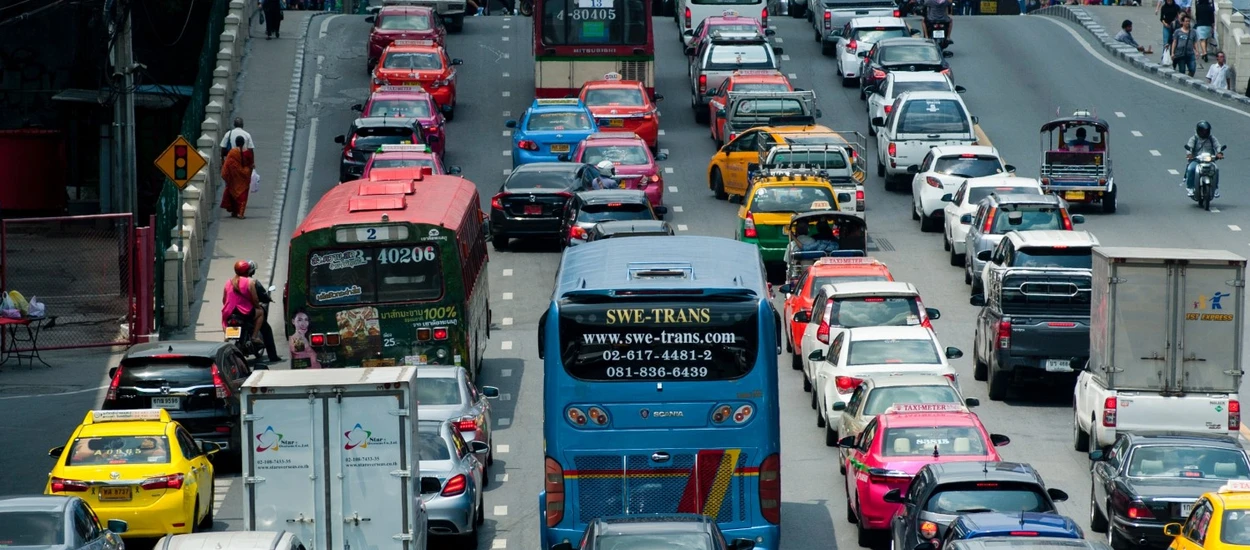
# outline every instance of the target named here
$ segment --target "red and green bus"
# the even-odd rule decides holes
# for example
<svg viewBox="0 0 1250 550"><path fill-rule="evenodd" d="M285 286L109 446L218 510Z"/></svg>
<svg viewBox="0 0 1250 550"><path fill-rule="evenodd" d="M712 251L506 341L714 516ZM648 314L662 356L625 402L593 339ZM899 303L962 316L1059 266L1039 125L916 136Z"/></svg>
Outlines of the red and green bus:
<svg viewBox="0 0 1250 550"><path fill-rule="evenodd" d="M533 31L535 63L535 98L562 98L576 95L586 81L602 80L605 74L616 73L624 80L635 80L643 83L648 93L655 95L655 60L650 0L534 0Z"/></svg>
<svg viewBox="0 0 1250 550"><path fill-rule="evenodd" d="M310 211L290 240L288 277L285 297L286 323L293 368L369 367L407 365L463 365L474 378L480 370L490 324L485 218L475 184L459 176L421 175L415 179L388 181L357 180L333 187Z"/></svg>

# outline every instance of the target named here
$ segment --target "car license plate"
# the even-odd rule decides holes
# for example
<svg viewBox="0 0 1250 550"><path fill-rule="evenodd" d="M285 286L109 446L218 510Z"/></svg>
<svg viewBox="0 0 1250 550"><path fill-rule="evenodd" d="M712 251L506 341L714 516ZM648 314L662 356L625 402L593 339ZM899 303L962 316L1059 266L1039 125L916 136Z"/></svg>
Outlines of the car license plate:
<svg viewBox="0 0 1250 550"><path fill-rule="evenodd" d="M570 146L567 144L554 144L550 146L550 151L554 153L566 153L570 151Z"/></svg>
<svg viewBox="0 0 1250 550"><path fill-rule="evenodd" d="M947 33L943 30L934 30L933 33L933 38L938 39L944 39Z"/></svg>
<svg viewBox="0 0 1250 550"><path fill-rule="evenodd" d="M524 210L524 214L529 215L542 215L542 205L525 205Z"/></svg>
<svg viewBox="0 0 1250 550"><path fill-rule="evenodd" d="M1194 503L1182 503L1180 505L1181 517L1188 517L1190 514Z"/></svg>
<svg viewBox="0 0 1250 550"><path fill-rule="evenodd" d="M226 338L232 338L236 339L240 337L241 333L241 327L226 327L225 332Z"/></svg>
<svg viewBox="0 0 1250 550"><path fill-rule="evenodd" d="M605 122L607 122L607 126L611 127L615 127L619 128L624 126L624 119L609 119Z"/></svg>
<svg viewBox="0 0 1250 550"><path fill-rule="evenodd" d="M1068 191L1064 193L1064 199L1075 200L1081 200L1085 199L1085 192L1079 191Z"/></svg>
<svg viewBox="0 0 1250 550"><path fill-rule="evenodd" d="M1045 368L1047 372L1071 372L1070 360L1047 359L1045 362Z"/></svg>
<svg viewBox="0 0 1250 550"><path fill-rule="evenodd" d="M151 408L156 409L180 409L180 398L176 397L153 397L151 400Z"/></svg>
<svg viewBox="0 0 1250 550"><path fill-rule="evenodd" d="M132 497L131 487L101 487L99 490L98 497L100 501L130 501Z"/></svg>

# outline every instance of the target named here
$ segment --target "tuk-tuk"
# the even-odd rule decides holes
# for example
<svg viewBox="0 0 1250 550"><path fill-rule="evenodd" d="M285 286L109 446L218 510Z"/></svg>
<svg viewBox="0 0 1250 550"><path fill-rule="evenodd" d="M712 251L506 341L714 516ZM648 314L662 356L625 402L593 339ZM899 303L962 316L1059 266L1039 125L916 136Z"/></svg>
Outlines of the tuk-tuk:
<svg viewBox="0 0 1250 550"><path fill-rule="evenodd" d="M867 250L867 225L864 219L855 215L837 211L813 211L794 215L786 229L789 240L784 257L787 268L786 281L794 285L800 276L819 259L826 257L865 257ZM814 240L806 245L798 241L802 235L812 236Z"/></svg>
<svg viewBox="0 0 1250 550"><path fill-rule="evenodd" d="M1114 185L1111 161L1109 157L1109 126L1107 122L1094 116L1088 111L1077 111L1073 116L1060 118L1048 122L1041 127L1040 138L1043 155L1039 178L1044 191L1061 197L1070 203L1100 203L1103 213L1115 213L1117 205L1117 189Z"/></svg>

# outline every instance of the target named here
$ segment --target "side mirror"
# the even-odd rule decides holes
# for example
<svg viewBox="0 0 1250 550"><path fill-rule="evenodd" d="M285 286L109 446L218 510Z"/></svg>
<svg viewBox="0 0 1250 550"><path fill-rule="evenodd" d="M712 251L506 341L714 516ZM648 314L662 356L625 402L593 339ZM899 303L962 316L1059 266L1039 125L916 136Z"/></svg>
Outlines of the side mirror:
<svg viewBox="0 0 1250 550"><path fill-rule="evenodd" d="M458 175L462 174L462 167L453 165L447 168L447 173L450 175Z"/></svg>
<svg viewBox="0 0 1250 550"><path fill-rule="evenodd" d="M769 37L775 36L776 32L774 29L770 28L765 30L765 35Z"/></svg>
<svg viewBox="0 0 1250 550"><path fill-rule="evenodd" d="M772 50L775 55L783 55L784 51L783 47L774 46L773 45Z"/></svg>
<svg viewBox="0 0 1250 550"><path fill-rule="evenodd" d="M959 218L959 223L963 225L970 225L973 220L972 214L964 214Z"/></svg>
<svg viewBox="0 0 1250 550"><path fill-rule="evenodd" d="M837 401L832 406L832 411L842 411L846 410L847 406L845 402Z"/></svg>
<svg viewBox="0 0 1250 550"><path fill-rule="evenodd" d="M1017 169L1014 165L1009 164L1004 166L1007 173L1012 173L1012 174L1016 173Z"/></svg>
<svg viewBox="0 0 1250 550"><path fill-rule="evenodd" d="M965 406L970 408L973 407L977 407L981 404L978 398L969 397L964 399Z"/></svg>
<svg viewBox="0 0 1250 550"><path fill-rule="evenodd" d="M485 396L490 399L498 398L500 394L500 390L496 387L492 386L483 386L479 388L481 393Z"/></svg>
<svg viewBox="0 0 1250 550"><path fill-rule="evenodd" d="M557 159L562 162L568 162L572 159L571 158L570 154L566 153L561 154L557 155Z"/></svg>
<svg viewBox="0 0 1250 550"><path fill-rule="evenodd" d="M1164 525L1163 530L1164 534L1168 536L1180 536L1182 529L1182 523L1169 523Z"/></svg>
<svg viewBox="0 0 1250 550"><path fill-rule="evenodd" d="M855 436L847 436L840 439L837 446L841 448L855 448Z"/></svg>
<svg viewBox="0 0 1250 550"><path fill-rule="evenodd" d="M1102 461L1106 458L1103 449L1096 449L1088 452L1088 456L1090 461L1097 462Z"/></svg>
<svg viewBox="0 0 1250 550"><path fill-rule="evenodd" d="M825 357L823 350L817 349L812 352L807 358L811 361L824 361Z"/></svg>
<svg viewBox="0 0 1250 550"><path fill-rule="evenodd" d="M668 153L664 152L659 153L655 155L655 160L658 161L664 161L668 159L669 157Z"/></svg>
<svg viewBox="0 0 1250 550"><path fill-rule="evenodd" d="M222 450L222 446L218 443L204 440L196 440L196 442L200 447L203 452L210 456L218 453Z"/></svg>
<svg viewBox="0 0 1250 550"><path fill-rule="evenodd" d="M811 319L811 312L807 310L803 310L795 313L794 316L794 321L800 323L809 323Z"/></svg>
<svg viewBox="0 0 1250 550"><path fill-rule="evenodd" d="M1078 214L1074 214L1070 216L1070 217L1073 224L1083 224L1085 221L1085 216Z"/></svg>
<svg viewBox="0 0 1250 550"><path fill-rule="evenodd" d="M661 94L654 94L653 99L653 101L658 102L663 101L665 97Z"/></svg>
<svg viewBox="0 0 1250 550"><path fill-rule="evenodd" d="M944 50L942 54L943 58L950 58L954 55L952 51L948 50Z"/></svg>
<svg viewBox="0 0 1250 550"><path fill-rule="evenodd" d="M910 34L914 36L917 35L921 34L922 31L919 29L911 29L910 32Z"/></svg>
<svg viewBox="0 0 1250 550"><path fill-rule="evenodd" d="M1009 437L1001 434L990 434L990 440L992 444L996 447L1004 446L1010 444L1011 441Z"/></svg>
<svg viewBox="0 0 1250 550"><path fill-rule="evenodd" d="M979 117L974 115L970 117L971 121L975 125L979 124Z"/></svg>
<svg viewBox="0 0 1250 550"><path fill-rule="evenodd" d="M118 519L111 519L107 521L107 530L116 534L124 534L128 529L128 524L126 521Z"/></svg>
<svg viewBox="0 0 1250 550"><path fill-rule="evenodd" d="M507 120L505 123L505 127L510 128L516 128L517 126L517 121L515 120Z"/></svg>
<svg viewBox="0 0 1250 550"><path fill-rule="evenodd" d="M1069 500L1069 495L1065 492L1061 490L1053 488L1049 488L1051 489L1047 489L1047 493L1051 498L1055 502L1061 502Z"/></svg>
<svg viewBox="0 0 1250 550"><path fill-rule="evenodd" d="M481 455L485 454L489 452L489 445L482 441L475 440L475 441L470 442L470 447L471 451L475 454Z"/></svg>
<svg viewBox="0 0 1250 550"><path fill-rule="evenodd" d="M894 503L901 504L905 503L905 500L900 489L892 489L883 495L883 501L889 503Z"/></svg>
<svg viewBox="0 0 1250 550"><path fill-rule="evenodd" d="M422 494L435 493L439 492L442 487L437 477L421 477L420 491Z"/></svg>
<svg viewBox="0 0 1250 550"><path fill-rule="evenodd" d="M949 193L943 195L940 199L943 202L953 202L953 195Z"/></svg>
<svg viewBox="0 0 1250 550"><path fill-rule="evenodd" d="M683 31L683 36L689 37L693 37L694 33L693 29L685 29L687 30Z"/></svg>
<svg viewBox="0 0 1250 550"><path fill-rule="evenodd" d="M752 539L740 538L732 541L727 545L727 550L752 550L755 546L755 541Z"/></svg>
<svg viewBox="0 0 1250 550"><path fill-rule="evenodd" d="M364 21L367 23L373 24L375 21L375 16L368 16Z"/></svg>
<svg viewBox="0 0 1250 550"><path fill-rule="evenodd" d="M955 89L956 93L964 93L967 91L965 87L957 85L953 88Z"/></svg>
<svg viewBox="0 0 1250 550"><path fill-rule="evenodd" d="M779 289L781 293L786 294L791 294L793 290L792 286L788 283L782 285Z"/></svg>
<svg viewBox="0 0 1250 550"><path fill-rule="evenodd" d="M657 215L662 216L668 213L668 206L656 206L652 209Z"/></svg>
<svg viewBox="0 0 1250 550"><path fill-rule="evenodd" d="M463 65L464 62L463 59L457 58L453 58L451 61L451 65L456 66Z"/></svg>
<svg viewBox="0 0 1250 550"><path fill-rule="evenodd" d="M937 320L941 318L941 312L936 308L926 308L926 313L930 320Z"/></svg>
<svg viewBox="0 0 1250 550"><path fill-rule="evenodd" d="M363 112L363 104L353 104L351 108L352 111L361 112Z"/></svg>
<svg viewBox="0 0 1250 550"><path fill-rule="evenodd" d="M111 379L115 378L118 370L118 367L113 367L109 369L108 373L108 377Z"/></svg>
<svg viewBox="0 0 1250 550"><path fill-rule="evenodd" d="M871 121L871 125L877 127L882 127L885 125L883 117L873 117Z"/></svg>
<svg viewBox="0 0 1250 550"><path fill-rule="evenodd" d="M919 166L917 165L909 165L905 171L909 174L914 174L912 175L919 173Z"/></svg>
<svg viewBox="0 0 1250 550"><path fill-rule="evenodd" d="M684 49L684 54L687 56L694 56L696 53L696 49L693 47L688 47Z"/></svg>
<svg viewBox="0 0 1250 550"><path fill-rule="evenodd" d="M334 142L337 144L344 144L346 143L346 139L344 135L339 135L334 138Z"/></svg>
<svg viewBox="0 0 1250 550"><path fill-rule="evenodd" d="M719 118L723 118L727 117L727 111L724 109L719 109L716 113L716 117Z"/></svg>
<svg viewBox="0 0 1250 550"><path fill-rule="evenodd" d="M52 448L48 452L48 456L52 458L59 458L63 453L65 449L65 446L60 446Z"/></svg>
<svg viewBox="0 0 1250 550"><path fill-rule="evenodd" d="M976 259L980 261L991 261L992 251L988 250L982 250L975 255Z"/></svg>
<svg viewBox="0 0 1250 550"><path fill-rule="evenodd" d="M969 304L976 307L984 307L986 304L985 296L982 294L973 294L969 300Z"/></svg>
<svg viewBox="0 0 1250 550"><path fill-rule="evenodd" d="M947 347L945 350L945 357L949 359L957 359L963 357L963 352L959 348L953 347Z"/></svg>

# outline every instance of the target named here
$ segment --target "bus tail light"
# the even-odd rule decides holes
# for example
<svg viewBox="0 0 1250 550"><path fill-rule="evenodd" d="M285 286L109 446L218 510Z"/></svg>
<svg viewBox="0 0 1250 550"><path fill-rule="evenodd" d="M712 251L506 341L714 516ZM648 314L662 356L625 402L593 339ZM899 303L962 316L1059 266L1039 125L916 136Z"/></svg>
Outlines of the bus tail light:
<svg viewBox="0 0 1250 550"><path fill-rule="evenodd" d="M506 195L504 193L500 193L492 196L490 205L493 210L504 210L500 199Z"/></svg>
<svg viewBox="0 0 1250 550"><path fill-rule="evenodd" d="M781 501L781 490L780 459L778 454L772 454L764 459L759 468L759 493L761 513L765 520L774 525L779 525L780 521Z"/></svg>
<svg viewBox="0 0 1250 550"><path fill-rule="evenodd" d="M564 516L564 476L562 468L554 459L547 457L545 461L545 480L544 484L545 492L546 524L547 528L553 528L561 522ZM778 499L780 494L778 482Z"/></svg>
<svg viewBox="0 0 1250 550"><path fill-rule="evenodd" d="M326 342L326 337L322 334L315 334L310 336L310 342L312 346L324 346Z"/></svg>
<svg viewBox="0 0 1250 550"><path fill-rule="evenodd" d="M121 376L124 368L123 366L119 366L116 370L115 374L110 384L104 401L113 401L117 399Z"/></svg>
<svg viewBox="0 0 1250 550"><path fill-rule="evenodd" d="M458 474L447 481L440 495L445 497L456 496L464 493L467 488L467 477L463 474Z"/></svg>
<svg viewBox="0 0 1250 550"><path fill-rule="evenodd" d="M89 489L89 485L86 481L82 481L56 477L52 477L50 484L51 486L51 491L55 493L60 492L85 492Z"/></svg>
<svg viewBox="0 0 1250 550"><path fill-rule="evenodd" d="M444 341L448 339L449 335L449 329L446 327L435 327L432 332L433 339L437 341Z"/></svg>
<svg viewBox="0 0 1250 550"><path fill-rule="evenodd" d="M835 384L839 393L849 393L863 383L863 379L847 376L835 376Z"/></svg>
<svg viewBox="0 0 1250 550"><path fill-rule="evenodd" d="M757 234L753 214L748 213L744 221L744 237L749 238L756 238Z"/></svg>
<svg viewBox="0 0 1250 550"><path fill-rule="evenodd" d="M715 424L720 424L726 421L730 417L732 410L729 405L719 405L714 410L712 421Z"/></svg>
<svg viewBox="0 0 1250 550"><path fill-rule="evenodd" d="M432 330L429 328L418 328L416 332L416 336L418 341L422 342L429 341L432 337Z"/></svg>
<svg viewBox="0 0 1250 550"><path fill-rule="evenodd" d="M1228 430L1236 432L1240 430L1240 406L1238 400L1230 400L1228 404Z"/></svg>
<svg viewBox="0 0 1250 550"><path fill-rule="evenodd" d="M1115 396L1105 398L1103 407L1102 424L1105 427L1116 427L1117 423L1117 400Z"/></svg>
<svg viewBox="0 0 1250 550"><path fill-rule="evenodd" d="M584 412L580 408L574 407L570 407L567 412L568 419L577 426L583 426L587 424L588 418Z"/></svg>
<svg viewBox="0 0 1250 550"><path fill-rule="evenodd" d="M742 424L748 421L753 416L754 408L750 405L741 405L735 412L733 417L735 423Z"/></svg>
<svg viewBox="0 0 1250 550"><path fill-rule="evenodd" d="M332 347L340 345L341 336L337 333L332 333L325 335L325 345Z"/></svg>
<svg viewBox="0 0 1250 550"><path fill-rule="evenodd" d="M588 409L588 416L593 423L600 426L605 426L608 424L609 418L606 412L601 407L593 406Z"/></svg>

